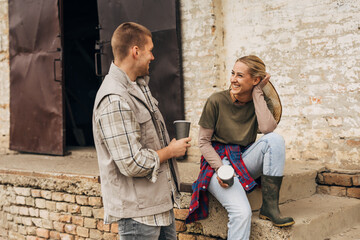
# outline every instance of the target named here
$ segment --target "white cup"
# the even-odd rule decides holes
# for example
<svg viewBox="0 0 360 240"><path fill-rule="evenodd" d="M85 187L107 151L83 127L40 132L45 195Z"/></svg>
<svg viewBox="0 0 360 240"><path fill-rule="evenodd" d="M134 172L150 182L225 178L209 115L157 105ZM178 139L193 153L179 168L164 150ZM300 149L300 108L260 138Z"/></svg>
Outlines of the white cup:
<svg viewBox="0 0 360 240"><path fill-rule="evenodd" d="M217 174L220 179L225 183L229 185L229 187L233 185L234 181L234 169L229 165L223 165L217 170Z"/></svg>

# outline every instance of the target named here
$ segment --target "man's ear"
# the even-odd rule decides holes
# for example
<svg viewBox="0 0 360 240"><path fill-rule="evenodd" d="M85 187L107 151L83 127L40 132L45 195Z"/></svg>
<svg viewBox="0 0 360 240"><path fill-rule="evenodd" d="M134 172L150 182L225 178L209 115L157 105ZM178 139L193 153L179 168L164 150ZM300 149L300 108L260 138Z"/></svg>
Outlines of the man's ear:
<svg viewBox="0 0 360 240"><path fill-rule="evenodd" d="M139 49L138 46L133 46L131 49L131 53L133 57L133 58L137 58L139 53Z"/></svg>

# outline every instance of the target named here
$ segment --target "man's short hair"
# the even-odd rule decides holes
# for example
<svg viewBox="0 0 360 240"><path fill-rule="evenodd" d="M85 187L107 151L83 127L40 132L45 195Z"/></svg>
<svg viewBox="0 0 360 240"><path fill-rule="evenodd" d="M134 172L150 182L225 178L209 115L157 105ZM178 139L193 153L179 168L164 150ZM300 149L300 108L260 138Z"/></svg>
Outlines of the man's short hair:
<svg viewBox="0 0 360 240"><path fill-rule="evenodd" d="M135 46L137 46L142 49L147 42L146 36L152 37L150 30L143 26L139 24L132 22L125 22L118 26L114 32L111 41L111 43L114 59L122 60L128 55L129 49Z"/></svg>

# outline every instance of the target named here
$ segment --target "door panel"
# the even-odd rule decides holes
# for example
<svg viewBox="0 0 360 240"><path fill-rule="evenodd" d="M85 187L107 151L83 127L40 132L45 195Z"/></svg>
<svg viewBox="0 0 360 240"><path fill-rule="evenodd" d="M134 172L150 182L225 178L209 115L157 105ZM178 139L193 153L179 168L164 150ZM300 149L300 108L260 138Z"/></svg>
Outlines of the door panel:
<svg viewBox="0 0 360 240"><path fill-rule="evenodd" d="M59 10L60 3L56 0L9 0L10 63L10 149L19 151L60 155L64 155L64 133L62 87L63 72L61 38L61 32Z"/></svg>
<svg viewBox="0 0 360 240"><path fill-rule="evenodd" d="M172 121L184 118L183 84L182 82L181 59L180 44L181 40L178 34L179 26L177 23L177 7L178 1L174 0L98 0L98 9L100 29L100 39L99 43L101 56L101 69L103 77L107 73L113 58L110 43L111 37L115 29L122 23L128 21L136 22L145 26L152 32L154 45L154 52L155 59L150 66L150 87L154 96L159 102L159 107L164 117L170 137L175 137L175 132Z"/></svg>

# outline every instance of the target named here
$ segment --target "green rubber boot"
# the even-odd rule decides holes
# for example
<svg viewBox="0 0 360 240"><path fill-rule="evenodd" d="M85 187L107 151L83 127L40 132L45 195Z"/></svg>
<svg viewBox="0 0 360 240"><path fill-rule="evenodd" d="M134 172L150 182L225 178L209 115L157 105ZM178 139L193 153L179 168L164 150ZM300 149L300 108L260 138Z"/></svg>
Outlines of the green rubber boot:
<svg viewBox="0 0 360 240"><path fill-rule="evenodd" d="M263 175L261 179L262 195L263 201L259 216L261 219L268 220L272 221L274 226L280 227L291 226L296 222L291 217L287 217L281 218L278 203L279 205L279 193L282 182L282 177L273 176L269 176Z"/></svg>

